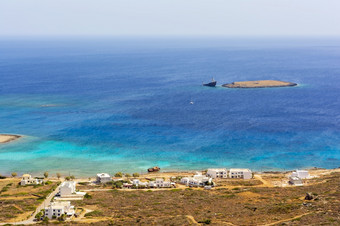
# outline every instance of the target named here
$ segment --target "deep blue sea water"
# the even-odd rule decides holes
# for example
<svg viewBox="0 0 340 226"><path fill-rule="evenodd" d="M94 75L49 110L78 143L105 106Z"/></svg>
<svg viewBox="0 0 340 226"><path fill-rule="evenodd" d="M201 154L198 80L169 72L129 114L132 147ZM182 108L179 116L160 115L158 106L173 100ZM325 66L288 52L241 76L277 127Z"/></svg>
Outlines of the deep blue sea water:
<svg viewBox="0 0 340 226"><path fill-rule="evenodd" d="M79 175L93 175L99 172L144 172L149 167L158 166L165 170L185 170L204 169L208 167L246 167L255 170L279 170L312 167L336 168L340 165L340 39L301 39L297 40L225 39L81 39L26 39L0 39L0 133L23 134L24 138L14 142L0 145L0 173L7 174L14 171L37 174L45 171ZM218 81L218 85L235 81L269 79L274 79L299 83L298 87L254 89L228 89L220 87L210 88L201 86L202 82L209 82L212 76Z"/></svg>

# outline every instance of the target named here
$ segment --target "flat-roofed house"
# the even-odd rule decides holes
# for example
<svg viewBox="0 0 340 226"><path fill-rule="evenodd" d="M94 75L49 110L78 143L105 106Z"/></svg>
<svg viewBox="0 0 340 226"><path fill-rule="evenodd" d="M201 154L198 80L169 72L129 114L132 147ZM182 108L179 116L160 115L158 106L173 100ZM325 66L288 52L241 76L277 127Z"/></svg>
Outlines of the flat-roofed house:
<svg viewBox="0 0 340 226"><path fill-rule="evenodd" d="M233 178L246 179L250 179L252 178L252 174L251 170L247 169L242 169L232 168L231 170L230 168L229 174L229 178Z"/></svg>
<svg viewBox="0 0 340 226"><path fill-rule="evenodd" d="M219 178L227 178L228 176L227 171L228 170L224 168L221 168L217 169L208 169L206 175L209 177L214 178L212 179Z"/></svg>
<svg viewBox="0 0 340 226"><path fill-rule="evenodd" d="M110 175L106 173L98 173L96 179L97 183L106 183L112 181L112 179Z"/></svg>
<svg viewBox="0 0 340 226"><path fill-rule="evenodd" d="M181 177L180 183L182 184L189 185L190 178L188 177L183 177L182 179Z"/></svg>
<svg viewBox="0 0 340 226"><path fill-rule="evenodd" d="M74 181L64 181L61 185L59 189L60 196L63 197L71 195L75 193L76 191L76 182Z"/></svg>
<svg viewBox="0 0 340 226"><path fill-rule="evenodd" d="M196 173L196 175L194 175L192 179L189 181L189 185L197 187L202 186L204 186L209 183L210 184L212 184L212 178L206 176L201 174L202 173Z"/></svg>
<svg viewBox="0 0 340 226"><path fill-rule="evenodd" d="M305 170L297 170L290 175L294 177L300 177L298 178L305 179L310 178L309 172Z"/></svg>
<svg viewBox="0 0 340 226"><path fill-rule="evenodd" d="M146 182L142 182L138 179L133 179L132 181L132 185L135 185L137 187L147 187L148 185L148 183Z"/></svg>
<svg viewBox="0 0 340 226"><path fill-rule="evenodd" d="M61 217L64 214L69 217L73 215L75 213L74 206L71 206L71 204L68 200L67 202L63 201L64 202L51 202L49 206L45 208L45 216L49 218L50 219Z"/></svg>
<svg viewBox="0 0 340 226"><path fill-rule="evenodd" d="M181 179L180 183L184 184L188 186L198 187L203 186L205 186L207 184L212 184L212 178L206 176L201 174L202 173L195 173L197 174L192 177L185 177Z"/></svg>
<svg viewBox="0 0 340 226"><path fill-rule="evenodd" d="M83 199L83 198L86 193L87 192L77 192L76 189L76 182L74 181L65 181L60 185L59 192L59 197L55 197L55 200L60 200L58 201L65 200L79 200Z"/></svg>
<svg viewBox="0 0 340 226"><path fill-rule="evenodd" d="M33 177L29 174L23 174L20 184L21 185L23 186L33 184L41 184L43 183L43 179L35 178L31 178Z"/></svg>
<svg viewBox="0 0 340 226"><path fill-rule="evenodd" d="M150 181L149 183L149 187L167 188L170 188L172 185L173 184L169 181L164 181L164 179L162 178L156 178L155 182L154 183Z"/></svg>
<svg viewBox="0 0 340 226"><path fill-rule="evenodd" d="M148 187L152 188L156 188L157 186L157 185L155 181L149 181L148 186Z"/></svg>
<svg viewBox="0 0 340 226"><path fill-rule="evenodd" d="M302 186L303 184L302 179L298 177L294 176L290 176L289 179L289 184L297 186Z"/></svg>

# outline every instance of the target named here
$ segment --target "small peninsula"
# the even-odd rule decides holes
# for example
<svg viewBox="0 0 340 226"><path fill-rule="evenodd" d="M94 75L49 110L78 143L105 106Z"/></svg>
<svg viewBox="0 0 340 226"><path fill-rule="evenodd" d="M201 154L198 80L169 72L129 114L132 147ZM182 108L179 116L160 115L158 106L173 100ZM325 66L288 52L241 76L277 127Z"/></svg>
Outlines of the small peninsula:
<svg viewBox="0 0 340 226"><path fill-rule="evenodd" d="M223 87L230 88L262 88L281 87L295 86L297 85L296 83L280 81L276 80L259 80L257 81L247 81L235 82L222 85Z"/></svg>
<svg viewBox="0 0 340 226"><path fill-rule="evenodd" d="M3 143L7 143L18 139L22 136L17 135L5 134L0 134L0 144Z"/></svg>

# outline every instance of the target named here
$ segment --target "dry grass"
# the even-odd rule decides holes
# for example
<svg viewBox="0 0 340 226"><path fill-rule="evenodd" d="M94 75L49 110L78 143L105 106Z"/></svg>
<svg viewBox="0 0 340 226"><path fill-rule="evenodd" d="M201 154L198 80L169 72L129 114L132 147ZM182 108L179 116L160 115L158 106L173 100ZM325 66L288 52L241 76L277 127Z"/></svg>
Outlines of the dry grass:
<svg viewBox="0 0 340 226"><path fill-rule="evenodd" d="M334 173L315 179L315 185L299 187L254 187L240 186L232 189L224 188L218 188L208 191L196 189L149 190L138 190L129 192L118 190L90 192L92 198L76 202L75 204L95 211L85 217L87 223L94 222L98 225L106 225L110 223L115 225L189 225L194 223L219 225L224 224L247 225L261 225L275 223L280 224L284 222L295 225L301 225L340 224L340 173ZM306 192L313 192L317 199L310 201L303 200Z"/></svg>
<svg viewBox="0 0 340 226"><path fill-rule="evenodd" d="M258 186L263 184L260 180L252 179L248 180L232 179L217 179L219 180L215 180L216 184L217 187L222 186L231 186L229 187L238 186Z"/></svg>
<svg viewBox="0 0 340 226"><path fill-rule="evenodd" d="M49 194L54 190L57 185L55 181L47 185L29 186L19 186L20 179L16 178L8 178L0 180L0 222L24 220L34 212L36 208L45 198Z"/></svg>

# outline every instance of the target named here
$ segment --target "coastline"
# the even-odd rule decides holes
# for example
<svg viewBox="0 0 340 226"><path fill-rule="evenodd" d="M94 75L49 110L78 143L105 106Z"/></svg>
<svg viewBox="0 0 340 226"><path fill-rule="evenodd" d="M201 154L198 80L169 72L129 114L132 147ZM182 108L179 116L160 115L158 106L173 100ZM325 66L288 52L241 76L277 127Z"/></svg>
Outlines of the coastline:
<svg viewBox="0 0 340 226"><path fill-rule="evenodd" d="M12 142L22 137L21 135L5 134L0 134L0 144L2 144Z"/></svg>
<svg viewBox="0 0 340 226"><path fill-rule="evenodd" d="M61 171L50 170L30 172L31 176L38 176L36 177L42 176L44 172L49 172L52 178L56 173L60 173L62 177L65 177L71 175L75 176L77 179L84 180L90 177L95 177L99 173L108 173L113 175L117 172L121 172L124 174L134 174L131 172L136 172L142 177L165 177L189 175L193 175L198 172L205 172L208 168L204 168L206 169L188 170L163 170L156 172L147 172L147 169L143 172L137 169L133 171L124 171L118 170L114 171L110 170L101 170L91 173L85 172L87 173L76 173ZM296 169L285 169L261 170L263 171L249 169L256 174L287 174L292 172ZM297 169L303 170L307 170L311 172L336 172L340 171L340 166L333 168L327 168L311 167L299 168ZM10 173L0 172L0 174L7 177L11 177ZM26 171L13 171L20 175L27 173ZM210 168L229 168L227 167L217 167L211 166ZM241 166L234 168L243 168Z"/></svg>
<svg viewBox="0 0 340 226"><path fill-rule="evenodd" d="M140 179L144 179L148 180L151 178L165 178L169 179L171 178L180 176L181 177L193 176L198 172L202 173L206 172L207 168L206 170L188 171L174 171L168 172L144 173L140 173L138 177ZM327 175L333 173L340 172L340 167L330 169L320 168L304 168L300 170L307 170L311 176L318 177L323 175ZM257 171L251 171L255 175L273 175L271 176L280 175L288 178L289 176L294 170L287 170L285 171L265 171L261 172ZM83 175L79 176L70 174L75 177L74 180L78 182L88 181L90 177L92 179L96 178L97 173L104 173L102 172L98 172L90 175ZM49 180L59 180L53 172L45 171L49 173ZM113 178L117 180L121 178L126 178L124 171L122 177L114 177L113 174L115 172L105 172L110 174ZM34 177L43 177L44 171L43 171L38 174L36 173L30 174ZM61 174L61 178L65 178L70 175L65 174ZM12 177L9 175L2 175L5 177L4 179ZM18 178L20 178L23 173L18 172ZM131 175L130 178L134 178Z"/></svg>

